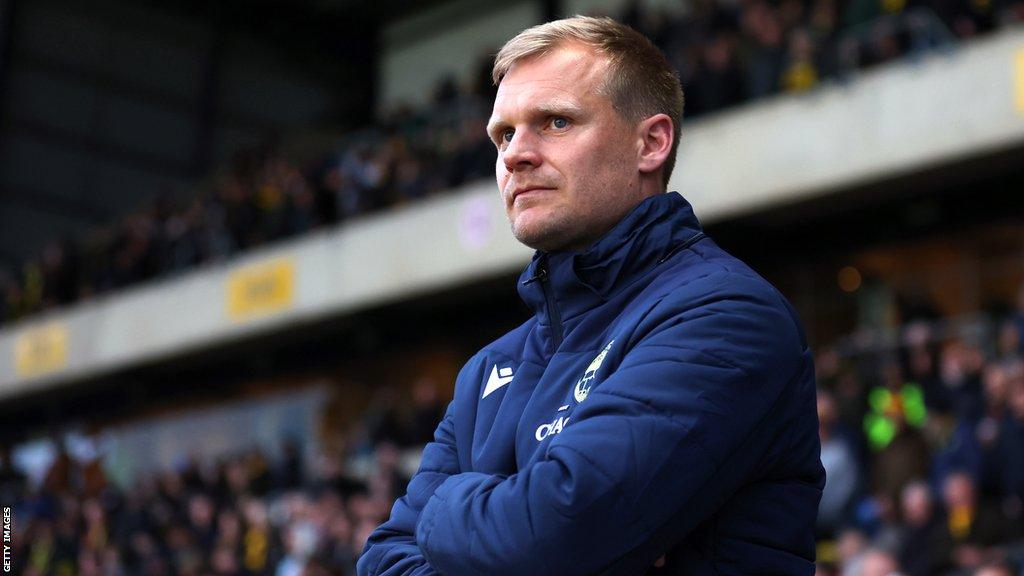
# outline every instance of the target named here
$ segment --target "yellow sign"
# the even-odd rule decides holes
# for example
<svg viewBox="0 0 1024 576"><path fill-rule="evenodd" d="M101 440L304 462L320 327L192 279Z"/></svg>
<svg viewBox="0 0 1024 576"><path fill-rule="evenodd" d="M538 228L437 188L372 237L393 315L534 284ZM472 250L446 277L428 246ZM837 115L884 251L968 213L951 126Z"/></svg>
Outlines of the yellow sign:
<svg viewBox="0 0 1024 576"><path fill-rule="evenodd" d="M1014 99L1016 112L1020 114L1024 114L1024 48L1019 48L1015 54L1014 77Z"/></svg>
<svg viewBox="0 0 1024 576"><path fill-rule="evenodd" d="M59 370L67 365L68 331L64 324L55 322L27 330L17 336L14 343L14 351L16 372L19 377L28 377L37 376Z"/></svg>
<svg viewBox="0 0 1024 576"><path fill-rule="evenodd" d="M291 307L294 299L295 268L293 260L288 257L243 267L231 273L227 282L227 305L229 317L235 320L244 320L256 316L280 311Z"/></svg>

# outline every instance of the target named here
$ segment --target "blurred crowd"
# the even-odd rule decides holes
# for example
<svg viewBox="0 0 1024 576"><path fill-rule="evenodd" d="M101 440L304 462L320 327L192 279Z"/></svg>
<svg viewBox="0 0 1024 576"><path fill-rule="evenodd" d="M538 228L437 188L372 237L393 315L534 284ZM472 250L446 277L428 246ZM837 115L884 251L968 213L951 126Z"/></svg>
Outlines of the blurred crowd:
<svg viewBox="0 0 1024 576"><path fill-rule="evenodd" d="M652 38L679 71L686 98L686 117L691 118L773 94L802 92L816 87L828 77L843 81L862 69L903 57L913 58L933 49L951 49L956 42L1024 21L1024 3L1020 0L742 0L732 1L694 0L687 11L645 10L637 0L619 18Z"/></svg>
<svg viewBox="0 0 1024 576"><path fill-rule="evenodd" d="M346 135L336 148L311 165L299 166L266 147L240 153L201 189L187 194L164 192L154 201L81 238L55 239L39 256L16 268L0 269L0 323L229 257L234 252L458 187L463 183L492 176L495 153L483 131L495 90L490 80L491 55L483 56L470 79L461 84L451 77L439 79L426 108L400 107L387 111L375 126ZM845 78L863 67L949 45L953 42L1024 21L1024 0L695 0L681 9L649 9L634 1L618 17L651 37L678 69L686 92L686 117L692 118L775 93L805 91L829 77Z"/></svg>
<svg viewBox="0 0 1024 576"><path fill-rule="evenodd" d="M213 460L191 455L169 470L141 476L124 488L107 479L101 456L77 459L61 448L38 485L32 487L23 473L10 466L10 453L0 454L0 496L5 505L14 502L12 572L26 576L354 576L355 563L370 532L388 517L393 501L403 494L420 449L431 437L445 407L430 380L415 384L410 402L385 386L361 422L328 442L308 467L300 443L286 440L273 456L265 449L251 448Z"/></svg>
<svg viewBox="0 0 1024 576"><path fill-rule="evenodd" d="M17 269L0 268L0 324L78 301L90 299L130 285L183 272L209 262L223 261L239 251L332 225L349 218L412 201L493 173L494 150L484 133L481 111L454 117L432 116L430 127L420 126L387 134L366 135L305 170L266 147L237 154L232 163L213 178L209 186L186 199L165 192L153 202L77 240L67 237L53 240L40 255Z"/></svg>
<svg viewBox="0 0 1024 576"><path fill-rule="evenodd" d="M911 318L890 330L882 346L869 332L852 335L817 353L821 458L828 474L817 523L818 576L1024 576L1024 338L1024 289L1017 310L994 321L956 321L943 317ZM307 576L354 574L354 563L370 531L387 517L393 500L401 495L418 462L419 452L444 414L445 402L432 382L424 378L406 392L384 385L356 425L327 442L307 470L300 446L287 442L275 457L256 449L214 460L189 458L168 471L139 478L128 488L108 482L99 459L78 461L60 452L42 481L30 489L5 456L0 464L0 494L5 502L15 502L13 555L15 572L29 576L246 576L250 575Z"/></svg>
<svg viewBox="0 0 1024 576"><path fill-rule="evenodd" d="M254 451L213 462L188 461L186 465L139 481L123 490L107 482L98 463L79 464L61 452L42 485L14 512L13 572L27 576L185 576L262 574L282 576L354 574L354 562L368 533L388 513L395 491L387 456L395 450L383 445L377 450L379 467L367 481L321 476L306 485L301 480L303 472L299 458L286 458L279 467L271 467L264 453Z"/></svg>
<svg viewBox="0 0 1024 576"><path fill-rule="evenodd" d="M201 188L185 195L164 191L152 201L82 238L57 238L38 256L17 269L0 267L0 324L153 279L170 276L209 262L220 262L240 251L335 224L361 215L397 206L486 177L493 178L495 151L484 130L490 107L477 91L460 91L451 79L438 84L431 108L425 110L395 109L375 127L346 135L335 149L303 167L277 152L269 145L239 152Z"/></svg>
<svg viewBox="0 0 1024 576"><path fill-rule="evenodd" d="M816 355L819 388L818 403L823 462L828 477L818 516L820 575L955 575L1016 576L1024 574L1024 341L1024 293L1022 289L1016 311L995 321L957 323L940 317L911 318L890 332L889 346L870 345L871 336L862 333Z"/></svg>

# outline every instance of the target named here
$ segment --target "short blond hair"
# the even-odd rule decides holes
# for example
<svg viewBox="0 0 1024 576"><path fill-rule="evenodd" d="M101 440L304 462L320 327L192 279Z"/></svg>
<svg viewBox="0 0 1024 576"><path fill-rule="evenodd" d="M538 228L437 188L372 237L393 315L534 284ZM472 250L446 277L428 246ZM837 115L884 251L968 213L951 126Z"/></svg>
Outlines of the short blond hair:
<svg viewBox="0 0 1024 576"><path fill-rule="evenodd" d="M494 84L498 85L514 64L522 60L548 54L566 43L578 42L591 47L609 60L609 72L602 89L620 116L634 124L656 114L665 113L673 122L673 145L664 165L663 185L667 186L668 181L674 167L680 136L684 99L679 77L660 50L643 35L630 27L607 17L576 16L535 26L525 30L507 42L497 53L492 73Z"/></svg>

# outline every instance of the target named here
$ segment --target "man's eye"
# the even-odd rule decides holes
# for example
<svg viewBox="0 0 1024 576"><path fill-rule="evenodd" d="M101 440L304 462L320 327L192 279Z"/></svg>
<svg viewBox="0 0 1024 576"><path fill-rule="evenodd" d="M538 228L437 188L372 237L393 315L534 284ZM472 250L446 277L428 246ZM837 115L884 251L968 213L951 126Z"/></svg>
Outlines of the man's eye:
<svg viewBox="0 0 1024 576"><path fill-rule="evenodd" d="M514 133L513 129L509 128L501 132L501 140L506 143L510 142Z"/></svg>
<svg viewBox="0 0 1024 576"><path fill-rule="evenodd" d="M566 118L560 117L554 117L551 121L552 126L557 129L563 129L569 127L569 122Z"/></svg>

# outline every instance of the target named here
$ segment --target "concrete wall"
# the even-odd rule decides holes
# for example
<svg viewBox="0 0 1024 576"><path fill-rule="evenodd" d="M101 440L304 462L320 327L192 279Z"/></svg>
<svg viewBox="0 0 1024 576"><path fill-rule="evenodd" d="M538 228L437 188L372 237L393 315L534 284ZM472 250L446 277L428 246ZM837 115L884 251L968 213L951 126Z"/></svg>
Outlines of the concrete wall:
<svg viewBox="0 0 1024 576"><path fill-rule="evenodd" d="M539 3L530 1L506 4L484 10L478 2L464 1L450 3L388 26L384 32L380 79L380 109L385 110L401 103L421 106L427 103L439 79L447 75L455 76L462 84L471 82L481 58L489 53L493 54L506 41L522 30L541 21Z"/></svg>

